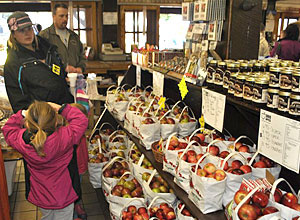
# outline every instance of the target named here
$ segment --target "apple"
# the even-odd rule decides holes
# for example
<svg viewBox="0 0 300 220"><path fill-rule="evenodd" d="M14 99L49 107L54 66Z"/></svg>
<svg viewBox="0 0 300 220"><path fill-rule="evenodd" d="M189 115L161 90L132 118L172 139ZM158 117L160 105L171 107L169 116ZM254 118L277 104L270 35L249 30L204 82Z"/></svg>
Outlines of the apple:
<svg viewBox="0 0 300 220"><path fill-rule="evenodd" d="M244 173L242 170L238 169L233 169L231 173L237 175L243 175Z"/></svg>
<svg viewBox="0 0 300 220"><path fill-rule="evenodd" d="M232 161L231 166L233 169L238 169L243 165L241 161L237 160L233 160L235 161Z"/></svg>
<svg viewBox="0 0 300 220"><path fill-rule="evenodd" d="M232 137L228 138L228 141L235 141L237 139L235 137Z"/></svg>
<svg viewBox="0 0 300 220"><path fill-rule="evenodd" d="M238 150L240 146L244 145L240 142L237 142L234 147L235 147L236 150Z"/></svg>
<svg viewBox="0 0 300 220"><path fill-rule="evenodd" d="M251 205L247 204L243 204L238 211L238 215L241 220L253 220L257 219L257 214L255 208Z"/></svg>
<svg viewBox="0 0 300 220"><path fill-rule="evenodd" d="M226 175L226 173L222 170L219 169L215 171L214 177L217 181L221 181L225 179Z"/></svg>
<svg viewBox="0 0 300 220"><path fill-rule="evenodd" d="M262 215L266 215L280 211L278 209L272 206L270 206L265 208L264 207L262 214Z"/></svg>
<svg viewBox="0 0 300 220"><path fill-rule="evenodd" d="M196 136L194 136L190 138L190 141L195 141L200 144L202 142L200 138Z"/></svg>
<svg viewBox="0 0 300 220"><path fill-rule="evenodd" d="M175 215L174 211L171 211L167 213L166 218L167 220L171 220L176 219L176 215Z"/></svg>
<svg viewBox="0 0 300 220"><path fill-rule="evenodd" d="M195 135L199 138L200 138L202 144L205 140L205 135L203 133L199 133Z"/></svg>
<svg viewBox="0 0 300 220"><path fill-rule="evenodd" d="M247 165L243 165L240 167L240 171L241 169L245 174L248 173L252 172L252 170L251 166Z"/></svg>
<svg viewBox="0 0 300 220"><path fill-rule="evenodd" d="M191 216L191 214L188 210L184 208L181 213L185 216Z"/></svg>
<svg viewBox="0 0 300 220"><path fill-rule="evenodd" d="M149 220L149 216L147 212L143 213L141 215L143 218L143 220Z"/></svg>
<svg viewBox="0 0 300 220"><path fill-rule="evenodd" d="M266 164L264 163L266 162L260 161L256 161L258 162L254 163L253 167L256 168L267 168Z"/></svg>
<svg viewBox="0 0 300 220"><path fill-rule="evenodd" d="M137 210L136 206L132 205L130 205L129 207L128 205L127 211L133 214L134 214L138 211Z"/></svg>
<svg viewBox="0 0 300 220"><path fill-rule="evenodd" d="M261 216L262 215L262 211L260 207L258 205L254 204L251 205L254 207L254 208L256 212L257 216Z"/></svg>
<svg viewBox="0 0 300 220"><path fill-rule="evenodd" d="M137 214L136 213L133 217L133 220L143 220L143 217L141 215Z"/></svg>
<svg viewBox="0 0 300 220"><path fill-rule="evenodd" d="M162 209L158 209L156 212L156 217L160 219L164 219L164 214Z"/></svg>
<svg viewBox="0 0 300 220"><path fill-rule="evenodd" d="M234 196L234 202L238 205L248 194L248 192L244 190L241 189L237 191ZM245 204L249 204L250 202L250 198L244 203Z"/></svg>
<svg viewBox="0 0 300 220"><path fill-rule="evenodd" d="M179 142L178 147L181 149L185 149L187 147L188 143L184 142Z"/></svg>
<svg viewBox="0 0 300 220"><path fill-rule="evenodd" d="M190 163L197 163L197 160L195 155L193 156L188 156L187 160L189 164Z"/></svg>
<svg viewBox="0 0 300 220"><path fill-rule="evenodd" d="M160 118L160 124L168 124L166 118L162 118L161 120Z"/></svg>
<svg viewBox="0 0 300 220"><path fill-rule="evenodd" d="M246 145L242 145L238 148L238 152L250 152L250 150L248 146Z"/></svg>
<svg viewBox="0 0 300 220"><path fill-rule="evenodd" d="M172 136L169 143L169 146L178 146L179 144L178 138L176 136Z"/></svg>
<svg viewBox="0 0 300 220"><path fill-rule="evenodd" d="M197 174L199 176L205 177L207 174L205 170L201 169L198 168L197 171L196 175Z"/></svg>
<svg viewBox="0 0 300 220"><path fill-rule="evenodd" d="M230 153L227 151L222 151L219 155L219 157L223 158L224 160Z"/></svg>
<svg viewBox="0 0 300 220"><path fill-rule="evenodd" d="M213 145L209 147L208 152L213 155L216 156L219 154L219 148L216 146Z"/></svg>
<svg viewBox="0 0 300 220"><path fill-rule="evenodd" d="M136 106L132 105L129 106L129 111L136 111Z"/></svg>
<svg viewBox="0 0 300 220"><path fill-rule="evenodd" d="M282 191L278 188L276 188L274 195L275 202L280 203L282 196Z"/></svg>
<svg viewBox="0 0 300 220"><path fill-rule="evenodd" d="M289 193L286 193L282 196L281 203L286 206L291 208L293 205L298 203L298 199L297 196L292 193L288 192Z"/></svg>
<svg viewBox="0 0 300 220"><path fill-rule="evenodd" d="M227 171L229 167L228 164L228 162L226 161L223 169L225 170L223 171ZM221 160L220 166L222 167L224 163L224 160Z"/></svg>
<svg viewBox="0 0 300 220"><path fill-rule="evenodd" d="M267 206L269 198L269 196L262 192L257 191L257 192L254 193L252 197L253 204L254 203L256 204L259 205L259 207L263 208Z"/></svg>
<svg viewBox="0 0 300 220"><path fill-rule="evenodd" d="M205 154L201 153L196 156L196 160L199 161L202 157L202 156ZM203 160L202 158L202 160L201 163Z"/></svg>
<svg viewBox="0 0 300 220"><path fill-rule="evenodd" d="M216 170L216 169L215 165L211 163L206 163L208 164L204 165L203 170L208 174L213 174Z"/></svg>
<svg viewBox="0 0 300 220"><path fill-rule="evenodd" d="M130 181L126 181L124 184L124 187L127 188L131 191L132 191L136 188L135 184L132 180L128 180Z"/></svg>
<svg viewBox="0 0 300 220"><path fill-rule="evenodd" d="M170 118L165 119L167 120L167 124L175 124L175 120L174 119L169 117Z"/></svg>
<svg viewBox="0 0 300 220"><path fill-rule="evenodd" d="M153 119L151 118L147 118L143 120L142 123L143 124L154 124L155 123Z"/></svg>
<svg viewBox="0 0 300 220"><path fill-rule="evenodd" d="M123 197L125 194L131 194L131 190L127 188L124 188L121 193Z"/></svg>

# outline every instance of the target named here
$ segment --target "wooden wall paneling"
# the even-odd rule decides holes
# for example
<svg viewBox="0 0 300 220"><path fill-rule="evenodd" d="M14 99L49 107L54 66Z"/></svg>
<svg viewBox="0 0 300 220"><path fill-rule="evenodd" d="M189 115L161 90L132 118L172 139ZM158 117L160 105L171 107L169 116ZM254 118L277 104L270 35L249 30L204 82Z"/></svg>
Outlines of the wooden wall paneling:
<svg viewBox="0 0 300 220"><path fill-rule="evenodd" d="M150 22L154 20L156 21L157 16L156 11L152 10L147 10L147 43L151 45L156 45L158 44L156 34L157 30L157 26L156 22Z"/></svg>
<svg viewBox="0 0 300 220"><path fill-rule="evenodd" d="M0 219L3 220L10 220L10 208L8 196L7 182L6 177L4 163L1 147L0 145L0 187Z"/></svg>
<svg viewBox="0 0 300 220"><path fill-rule="evenodd" d="M98 2L96 4L97 8L96 9L96 22L97 38L97 49L98 47L97 53L98 51L97 55L95 52L96 58L99 58L99 54L102 50L102 31L103 33L102 24L103 17L102 14L102 3Z"/></svg>
<svg viewBox="0 0 300 220"><path fill-rule="evenodd" d="M253 8L247 11L242 10L241 7L243 0L234 0L232 10L232 20L230 38L229 54L228 58L233 59L257 59L258 55L259 39L260 28L260 24L262 21L262 0L253 0L257 5Z"/></svg>
<svg viewBox="0 0 300 220"><path fill-rule="evenodd" d="M160 13L160 9L159 5L156 9L156 31L157 29L156 34L156 45L159 46L159 25Z"/></svg>
<svg viewBox="0 0 300 220"><path fill-rule="evenodd" d="M98 57L99 51L99 41L97 39L97 31L98 33L97 26L97 4L96 2L92 2L92 9L91 7L92 14L91 12L92 18L92 22L91 26L92 30L92 41L90 43L92 47L94 50L96 57Z"/></svg>
<svg viewBox="0 0 300 220"><path fill-rule="evenodd" d="M277 13L275 17L275 22L273 32L273 41L276 41L277 40L278 30L279 23L279 19L281 15L281 13Z"/></svg>
<svg viewBox="0 0 300 220"><path fill-rule="evenodd" d="M120 26L119 30L120 36L120 48L124 50L125 52L125 10L124 6L120 6L119 21Z"/></svg>

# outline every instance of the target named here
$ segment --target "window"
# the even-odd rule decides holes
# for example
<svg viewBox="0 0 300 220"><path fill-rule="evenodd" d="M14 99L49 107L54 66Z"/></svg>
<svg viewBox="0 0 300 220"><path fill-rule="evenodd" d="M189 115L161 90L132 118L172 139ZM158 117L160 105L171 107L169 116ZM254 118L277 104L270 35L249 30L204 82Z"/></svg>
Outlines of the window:
<svg viewBox="0 0 300 220"><path fill-rule="evenodd" d="M278 25L277 40L279 40L280 36L281 30L285 30L288 25L290 24L298 21L298 19L294 18L283 18L285 19L279 18L279 24L281 25Z"/></svg>

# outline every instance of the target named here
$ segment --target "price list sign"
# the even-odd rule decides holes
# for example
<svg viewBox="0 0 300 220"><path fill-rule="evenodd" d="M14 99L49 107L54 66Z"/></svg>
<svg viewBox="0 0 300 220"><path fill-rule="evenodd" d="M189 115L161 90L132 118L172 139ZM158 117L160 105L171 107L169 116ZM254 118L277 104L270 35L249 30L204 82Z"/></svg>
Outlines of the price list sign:
<svg viewBox="0 0 300 220"><path fill-rule="evenodd" d="M205 123L206 123L213 127L219 131L222 132L223 129L224 117L225 108L226 96L210 90L206 89L202 89L202 115L203 113Z"/></svg>
<svg viewBox="0 0 300 220"><path fill-rule="evenodd" d="M163 74L159 72L153 71L153 92L154 94L159 96L163 96L164 84L164 76Z"/></svg>
<svg viewBox="0 0 300 220"><path fill-rule="evenodd" d="M261 110L260 115L260 122L258 138L258 150L261 154L266 156L285 167L295 172L299 173L300 157L300 122L266 111L267 110Z"/></svg>

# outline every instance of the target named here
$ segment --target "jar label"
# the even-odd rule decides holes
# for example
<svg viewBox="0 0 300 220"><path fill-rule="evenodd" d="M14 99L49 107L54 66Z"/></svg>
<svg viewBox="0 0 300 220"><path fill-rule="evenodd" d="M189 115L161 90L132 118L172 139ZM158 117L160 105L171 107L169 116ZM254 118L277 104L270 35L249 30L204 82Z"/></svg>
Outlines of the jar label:
<svg viewBox="0 0 300 220"><path fill-rule="evenodd" d="M284 111L284 112L289 110L288 104L289 106L288 99L290 98L286 97L279 97L278 106L278 110L280 111Z"/></svg>
<svg viewBox="0 0 300 220"><path fill-rule="evenodd" d="M207 77L206 81L211 83L215 82L214 81L215 70L213 68L209 67L207 69Z"/></svg>
<svg viewBox="0 0 300 220"><path fill-rule="evenodd" d="M223 85L223 77L224 73L221 69L217 69L215 73L214 84L219 85Z"/></svg>
<svg viewBox="0 0 300 220"><path fill-rule="evenodd" d="M225 71L225 73L223 77L223 88L229 88L229 82L230 72L229 71Z"/></svg>
<svg viewBox="0 0 300 220"><path fill-rule="evenodd" d="M300 101L298 100L290 100L289 109L289 113L293 115L300 115Z"/></svg>
<svg viewBox="0 0 300 220"><path fill-rule="evenodd" d="M239 97L243 97L243 84L242 83L240 84L241 83L236 83L235 85L234 96Z"/></svg>
<svg viewBox="0 0 300 220"><path fill-rule="evenodd" d="M274 87L278 87L279 85L279 79L278 74L274 73L270 73L269 86Z"/></svg>
<svg viewBox="0 0 300 220"><path fill-rule="evenodd" d="M244 85L243 90L243 98L247 100L252 100L253 94L253 92L249 86Z"/></svg>
<svg viewBox="0 0 300 220"><path fill-rule="evenodd" d="M253 88L253 101L257 103L267 103L267 89L265 89Z"/></svg>
<svg viewBox="0 0 300 220"><path fill-rule="evenodd" d="M272 94L268 93L267 96L267 106L271 108L278 108L278 105L279 95L275 94Z"/></svg>
<svg viewBox="0 0 300 220"><path fill-rule="evenodd" d="M292 80L292 91L296 92L300 92L299 81L300 77L294 77L293 75Z"/></svg>
<svg viewBox="0 0 300 220"><path fill-rule="evenodd" d="M280 88L287 89L291 89L292 87L292 79L291 75L289 75L281 74L280 77Z"/></svg>

